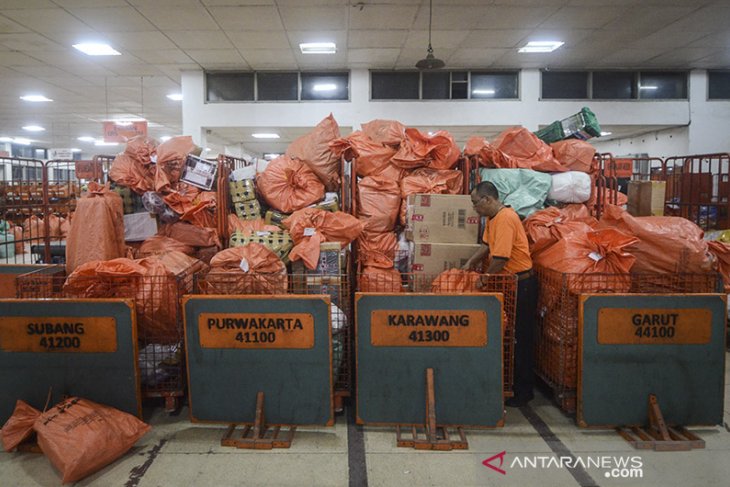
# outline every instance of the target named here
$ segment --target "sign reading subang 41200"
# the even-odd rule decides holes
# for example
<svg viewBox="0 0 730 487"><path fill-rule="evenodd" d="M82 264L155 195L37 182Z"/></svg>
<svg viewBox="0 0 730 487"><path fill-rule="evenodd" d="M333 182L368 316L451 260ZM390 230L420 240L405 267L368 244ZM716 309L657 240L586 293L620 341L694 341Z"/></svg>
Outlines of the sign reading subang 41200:
<svg viewBox="0 0 730 487"><path fill-rule="evenodd" d="M487 319L486 312L482 310L376 310L371 312L371 342L373 346L424 347L484 347L487 343Z"/></svg>
<svg viewBox="0 0 730 487"><path fill-rule="evenodd" d="M66 352L93 353L116 352L117 348L116 322L115 318L109 317L3 317L4 326L0 327L0 349L9 352Z"/></svg>
<svg viewBox="0 0 730 487"><path fill-rule="evenodd" d="M285 314L273 313L240 314L236 313L200 313L198 323L201 348L271 349L309 349L314 347L314 320L312 314L300 313Z"/></svg>

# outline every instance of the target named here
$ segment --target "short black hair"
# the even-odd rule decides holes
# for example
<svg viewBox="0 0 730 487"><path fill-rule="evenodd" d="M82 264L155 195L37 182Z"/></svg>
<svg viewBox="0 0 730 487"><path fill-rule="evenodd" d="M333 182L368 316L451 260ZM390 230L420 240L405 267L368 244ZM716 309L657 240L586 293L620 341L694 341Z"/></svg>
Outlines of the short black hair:
<svg viewBox="0 0 730 487"><path fill-rule="evenodd" d="M499 199L499 193L496 187L492 182L488 181L482 181L476 186L474 190L479 197L483 197L488 196L495 199Z"/></svg>

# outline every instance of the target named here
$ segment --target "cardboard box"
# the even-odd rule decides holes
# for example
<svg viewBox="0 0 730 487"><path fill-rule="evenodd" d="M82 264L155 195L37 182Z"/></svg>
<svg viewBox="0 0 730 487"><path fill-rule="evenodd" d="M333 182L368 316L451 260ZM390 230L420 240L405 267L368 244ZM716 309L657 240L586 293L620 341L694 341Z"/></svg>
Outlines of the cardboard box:
<svg viewBox="0 0 730 487"><path fill-rule="evenodd" d="M415 243L410 266L411 272L415 277L415 285L413 290L417 292L422 292L430 290L430 283L437 275L446 270L462 267L473 254L480 248L480 244L453 244L431 243ZM418 276L424 276L420 279Z"/></svg>
<svg viewBox="0 0 730 487"><path fill-rule="evenodd" d="M627 208L629 213L634 216L663 216L665 203L666 182L662 181L630 181L628 188L628 203Z"/></svg>
<svg viewBox="0 0 730 487"><path fill-rule="evenodd" d="M125 241L143 241L150 237L156 235L158 231L157 220L154 214L147 212L129 214L123 215L124 221L124 235Z"/></svg>
<svg viewBox="0 0 730 487"><path fill-rule="evenodd" d="M417 243L435 243L474 244L479 241L479 226L480 218L474 209L469 195L451 195L420 194L409 196L407 202L406 221L406 237L410 240Z"/></svg>

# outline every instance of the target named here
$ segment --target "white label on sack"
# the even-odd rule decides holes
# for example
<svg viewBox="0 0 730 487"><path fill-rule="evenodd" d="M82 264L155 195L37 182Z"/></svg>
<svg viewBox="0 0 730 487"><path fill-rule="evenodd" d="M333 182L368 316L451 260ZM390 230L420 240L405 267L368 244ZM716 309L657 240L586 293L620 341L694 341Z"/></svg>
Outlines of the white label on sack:
<svg viewBox="0 0 730 487"><path fill-rule="evenodd" d="M250 266L248 262L245 258L243 258L240 263L240 267L242 271L247 273L250 269Z"/></svg>
<svg viewBox="0 0 730 487"><path fill-rule="evenodd" d="M303 236L308 237L308 236L312 236L316 233L316 229L311 227L306 227L303 232Z"/></svg>
<svg viewBox="0 0 730 487"><path fill-rule="evenodd" d="M596 252L592 252L588 254L588 258L589 257L595 261L598 262L604 258L602 255Z"/></svg>
<svg viewBox="0 0 730 487"><path fill-rule="evenodd" d="M256 234L256 236L261 237L265 237L270 235L272 233L268 231L257 231Z"/></svg>

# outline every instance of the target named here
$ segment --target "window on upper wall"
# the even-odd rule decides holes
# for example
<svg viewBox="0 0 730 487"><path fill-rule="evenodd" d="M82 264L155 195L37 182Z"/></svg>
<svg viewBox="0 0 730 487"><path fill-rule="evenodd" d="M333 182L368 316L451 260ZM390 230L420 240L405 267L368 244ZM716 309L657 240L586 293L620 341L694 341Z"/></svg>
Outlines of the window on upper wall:
<svg viewBox="0 0 730 487"><path fill-rule="evenodd" d="M347 72L340 72L336 73L301 73L301 100L347 100L349 97L349 76Z"/></svg>
<svg viewBox="0 0 730 487"><path fill-rule="evenodd" d="M471 90L470 95L472 99L514 99L518 98L518 72L513 72L493 73L471 72Z"/></svg>
<svg viewBox="0 0 730 487"><path fill-rule="evenodd" d="M687 76L686 72L639 72L639 78L638 91L640 99L687 99Z"/></svg>
<svg viewBox="0 0 730 487"><path fill-rule="evenodd" d="M371 98L375 100L415 100L419 99L419 88L420 72L371 72Z"/></svg>
<svg viewBox="0 0 730 487"><path fill-rule="evenodd" d="M402 71L384 72L372 71L371 78L372 100L444 100L483 99L518 99L518 72L441 71L432 71L416 72Z"/></svg>
<svg viewBox="0 0 730 487"><path fill-rule="evenodd" d="M631 71L594 71L592 74L592 99L631 99L636 98L636 73Z"/></svg>
<svg viewBox="0 0 730 487"><path fill-rule="evenodd" d="M730 100L730 71L708 71L708 99L713 100Z"/></svg>
<svg viewBox="0 0 730 487"><path fill-rule="evenodd" d="M255 92L254 89L254 73L237 73L206 73L206 83L207 101L211 102L220 101L253 101Z"/></svg>
<svg viewBox="0 0 730 487"><path fill-rule="evenodd" d="M298 100L298 72L259 72L257 75L257 100L262 101L294 101Z"/></svg>
<svg viewBox="0 0 730 487"><path fill-rule="evenodd" d="M588 99L588 72L574 71L543 71L541 77L542 83L542 99Z"/></svg>

